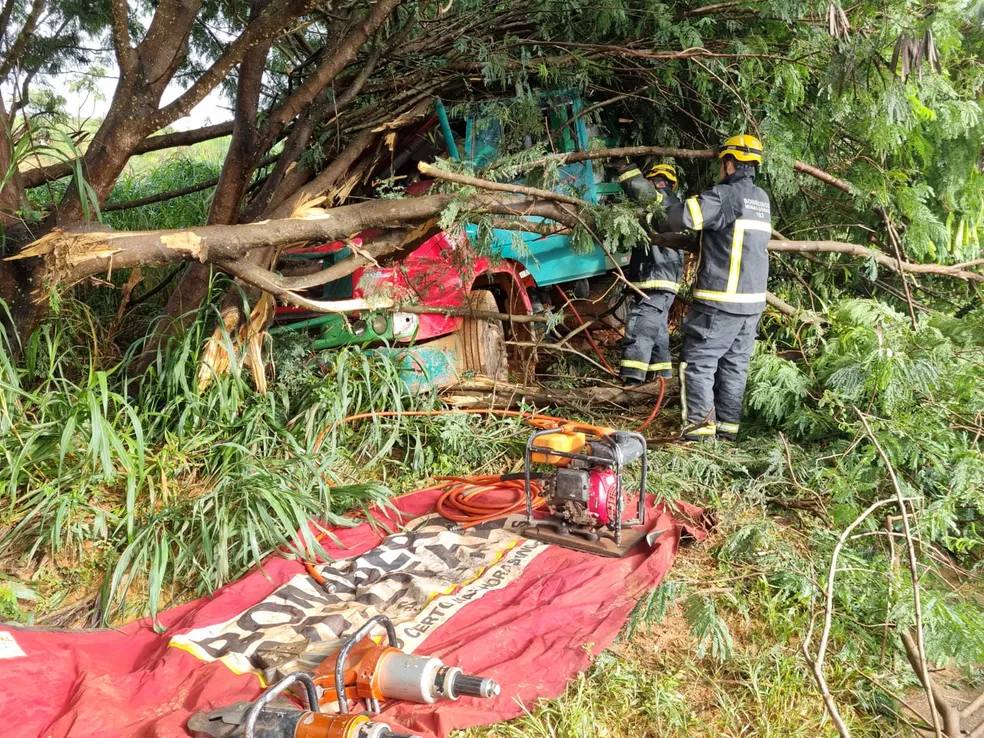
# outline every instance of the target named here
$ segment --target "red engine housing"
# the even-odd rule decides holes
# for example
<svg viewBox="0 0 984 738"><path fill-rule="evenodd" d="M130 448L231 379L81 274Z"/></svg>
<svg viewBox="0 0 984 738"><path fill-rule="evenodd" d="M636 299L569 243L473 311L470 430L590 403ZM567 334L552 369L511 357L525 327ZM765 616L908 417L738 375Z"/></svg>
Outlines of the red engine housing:
<svg viewBox="0 0 984 738"><path fill-rule="evenodd" d="M599 524L606 525L615 520L617 516L616 472L610 468L595 467L589 471L588 488L588 496L587 511L596 516Z"/></svg>

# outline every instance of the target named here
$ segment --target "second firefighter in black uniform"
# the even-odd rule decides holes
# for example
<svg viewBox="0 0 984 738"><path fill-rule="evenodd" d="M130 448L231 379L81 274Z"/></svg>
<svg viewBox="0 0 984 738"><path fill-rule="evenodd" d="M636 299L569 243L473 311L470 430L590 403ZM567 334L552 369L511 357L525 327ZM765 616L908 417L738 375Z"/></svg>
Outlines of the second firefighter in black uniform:
<svg viewBox="0 0 984 738"><path fill-rule="evenodd" d="M626 384L642 383L650 373L667 378L672 376L669 343L668 315L681 283L683 268L683 252L659 247L653 243L634 248L631 257L628 276L633 285L646 294L645 300L637 295L627 321L620 370L620 375ZM674 166L666 164L657 164L644 176L636 165L627 165L619 171L619 182L627 197L643 205L657 203L665 209L681 202L675 191L678 181Z"/></svg>

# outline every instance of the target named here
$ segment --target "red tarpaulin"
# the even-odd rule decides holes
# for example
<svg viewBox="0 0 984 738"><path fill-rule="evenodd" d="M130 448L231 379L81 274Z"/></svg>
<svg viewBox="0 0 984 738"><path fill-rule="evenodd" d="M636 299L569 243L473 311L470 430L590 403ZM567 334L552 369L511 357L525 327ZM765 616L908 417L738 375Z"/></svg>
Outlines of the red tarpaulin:
<svg viewBox="0 0 984 738"><path fill-rule="evenodd" d="M436 525L390 536L368 523L335 532L341 544L327 549L338 560L321 567L323 575L344 584L339 595L318 594L300 562L270 556L262 568L200 600L165 612L159 619L167 632L157 633L148 619L114 630L58 631L0 626L0 666L5 680L0 700L4 736L82 737L186 737L184 726L193 713L255 698L264 688L253 668L258 653L271 642L330 640L380 611L394 619L405 649L437 657L470 673L491 677L503 688L499 697L487 701L469 698L429 705L395 703L383 709L380 719L395 728L432 738L459 729L514 718L540 698L553 698L615 638L638 599L659 583L672 564L683 531L702 539L705 531L680 519L699 520L700 510L679 504L677 520L662 506L647 512L647 529L665 530L651 550L644 544L624 559L607 559L526 540L500 529L467 531L459 537ZM439 493L428 489L394 501L405 522L431 512Z"/></svg>

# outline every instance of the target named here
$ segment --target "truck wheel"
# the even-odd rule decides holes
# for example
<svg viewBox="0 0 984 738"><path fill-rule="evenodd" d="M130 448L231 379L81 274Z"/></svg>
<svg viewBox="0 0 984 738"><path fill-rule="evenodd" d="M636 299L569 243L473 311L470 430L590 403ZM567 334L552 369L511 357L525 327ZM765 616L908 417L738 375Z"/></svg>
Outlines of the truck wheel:
<svg viewBox="0 0 984 738"><path fill-rule="evenodd" d="M461 338L463 359L461 368L465 371L498 380L506 380L507 360L503 325L501 321L466 316L463 320L459 332ZM469 295L470 306L476 310L495 312L499 311L494 294L485 290L478 290Z"/></svg>

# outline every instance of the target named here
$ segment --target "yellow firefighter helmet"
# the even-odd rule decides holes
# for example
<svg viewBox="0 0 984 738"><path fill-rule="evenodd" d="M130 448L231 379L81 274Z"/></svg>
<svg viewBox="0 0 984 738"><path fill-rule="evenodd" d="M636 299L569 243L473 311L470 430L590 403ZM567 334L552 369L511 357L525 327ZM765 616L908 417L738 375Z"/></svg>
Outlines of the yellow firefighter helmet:
<svg viewBox="0 0 984 738"><path fill-rule="evenodd" d="M646 177L650 179L654 178L658 176L662 176L668 180L674 188L678 185L678 179L675 167L670 164L657 164L651 168Z"/></svg>
<svg viewBox="0 0 984 738"><path fill-rule="evenodd" d="M748 134L743 134L729 138L719 150L718 158L723 158L730 155L740 162L751 163L758 165L762 164L763 147L761 141L757 138Z"/></svg>

